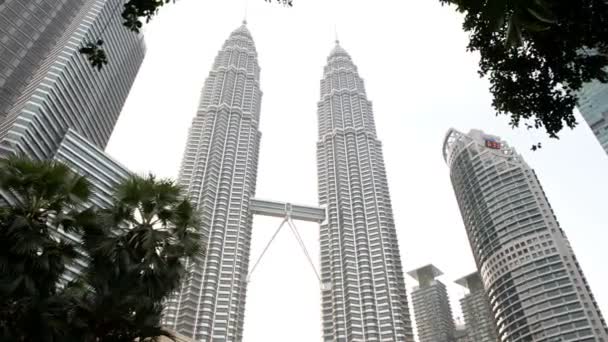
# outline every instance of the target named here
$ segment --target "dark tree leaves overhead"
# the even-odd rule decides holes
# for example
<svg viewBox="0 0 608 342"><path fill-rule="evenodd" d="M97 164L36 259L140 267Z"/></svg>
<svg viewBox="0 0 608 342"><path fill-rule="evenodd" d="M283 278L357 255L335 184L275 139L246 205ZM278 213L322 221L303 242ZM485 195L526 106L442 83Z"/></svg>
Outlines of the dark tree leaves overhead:
<svg viewBox="0 0 608 342"><path fill-rule="evenodd" d="M490 90L494 97L493 105L499 114L510 115L512 127L517 127L523 120L528 127L543 128L552 139L566 126L572 128L577 124L572 112L578 100L577 91L587 82L594 80L608 83L608 75L604 69L608 63L605 53L608 49L608 3L604 0L573 0L569 1L545 0L438 0L443 4L453 4L465 15L463 29L471 35L467 50L480 53L479 74L489 78L491 85Z"/></svg>
<svg viewBox="0 0 608 342"><path fill-rule="evenodd" d="M129 30L138 34L143 26L142 20L144 17L147 24L158 12L161 7L166 4L176 0L129 0L125 2L122 13L123 25ZM103 27L95 43L91 42L86 42L79 50L80 53L86 56L92 66L100 71L108 62L108 58L103 46L103 35L111 21L115 20L115 16L110 17ZM117 16L120 6L117 6L115 11Z"/></svg>
<svg viewBox="0 0 608 342"><path fill-rule="evenodd" d="M129 0L125 3L122 17L124 20L123 25L133 32L139 33L141 28L143 25L141 18L145 18L147 24L158 12L163 5L171 2L175 3L175 0Z"/></svg>

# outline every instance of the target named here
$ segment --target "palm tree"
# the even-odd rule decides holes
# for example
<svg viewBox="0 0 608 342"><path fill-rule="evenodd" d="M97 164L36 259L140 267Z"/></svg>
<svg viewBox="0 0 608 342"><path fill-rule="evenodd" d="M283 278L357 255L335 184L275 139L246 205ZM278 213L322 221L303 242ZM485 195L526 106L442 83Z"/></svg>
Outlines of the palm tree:
<svg viewBox="0 0 608 342"><path fill-rule="evenodd" d="M179 187L169 180L158 180L152 175L146 177L132 176L117 189L115 202L111 208L101 211L99 223L96 227L89 226L84 231L83 239L85 248L90 257L90 264L83 278L85 286L79 285L85 295L80 296L71 315L73 324L83 327L84 341L132 341L137 338L141 340L162 335L171 336L160 327L161 307L162 301L178 287L185 270L184 258L195 259L201 255L198 215L188 200L183 198Z"/></svg>
<svg viewBox="0 0 608 342"><path fill-rule="evenodd" d="M117 188L114 204L108 209L85 209L85 204L91 192L86 179L73 173L64 165L54 162L42 162L13 157L0 162L0 192L7 201L0 203L0 341L124 342L143 341L163 335L172 337L159 326L163 300L178 287L185 271L184 259L197 260L201 255L198 215L188 200L183 198L179 187L169 180L158 180L153 176L143 177L133 176ZM65 282L67 266L78 258L83 258L89 263L83 274L70 283Z"/></svg>
<svg viewBox="0 0 608 342"><path fill-rule="evenodd" d="M40 162L14 157L0 161L0 190L6 202L0 209L0 339L11 341L59 341L66 331L63 306L64 298L58 285L67 267L78 255L74 242L61 233L71 233L90 223L94 215L90 209L82 209L81 205L90 195L89 184L84 178L75 174L66 166L55 162Z"/></svg>

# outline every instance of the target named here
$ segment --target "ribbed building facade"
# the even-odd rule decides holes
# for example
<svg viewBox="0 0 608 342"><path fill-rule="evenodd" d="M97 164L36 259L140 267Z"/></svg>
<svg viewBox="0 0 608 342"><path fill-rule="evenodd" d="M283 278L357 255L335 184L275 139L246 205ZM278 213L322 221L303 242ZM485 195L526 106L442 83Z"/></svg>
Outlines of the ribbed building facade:
<svg viewBox="0 0 608 342"><path fill-rule="evenodd" d="M92 143L72 129L68 129L55 154L53 160L64 164L77 174L85 177L90 184L91 192L91 196L85 206L88 207L92 205L98 208L107 208L114 204L114 198L116 187L132 175L128 169L109 156L103 150ZM86 257L76 258L74 263L66 265L66 272L63 278L66 282L74 280L83 270L86 266ZM76 242L79 242L79 237L73 233L66 233L62 231L55 232Z"/></svg>
<svg viewBox="0 0 608 342"><path fill-rule="evenodd" d="M322 301L323 339L327 341L413 341L407 299L382 152L381 142L377 139L371 102L367 100L364 85L350 55L337 43L328 58L321 84L321 98L318 104L319 138L317 144L317 156L319 203L327 208L327 220L321 226L320 234L321 276L323 284Z"/></svg>
<svg viewBox="0 0 608 342"><path fill-rule="evenodd" d="M602 83L597 81L593 81L584 85L579 94L578 109L593 132L601 145L608 155L608 84Z"/></svg>
<svg viewBox="0 0 608 342"><path fill-rule="evenodd" d="M498 137L489 135L477 130L465 134L451 129L446 136L443 151L444 157L450 170L450 176L479 271L489 298L490 304L497 326L499 341L510 342L530 341L539 342L562 341L590 342L608 341L608 331L597 304L564 232L561 228L535 173L515 150Z"/></svg>
<svg viewBox="0 0 608 342"><path fill-rule="evenodd" d="M476 272L458 280L458 284L468 289L469 293L460 299L461 307L465 322L467 334L471 341L480 342L497 342L498 338L496 332L496 327L490 307L488 297L485 290L479 273Z"/></svg>
<svg viewBox="0 0 608 342"><path fill-rule="evenodd" d="M99 148L104 149L109 139L144 57L145 51L143 37L126 30L116 12L116 7L120 3L101 0L87 0L64 30L54 46L28 81L17 99L10 107L4 120L0 125L0 155L16 153L39 159L52 159L69 128L73 130ZM110 62L99 71L91 66L86 58L77 51L85 42L96 41L100 36L105 40L104 48L109 56ZM38 6L39 1L26 1L29 7ZM68 6L66 1L56 1L65 5ZM70 4L79 2L70 0Z"/></svg>
<svg viewBox="0 0 608 342"><path fill-rule="evenodd" d="M435 278L441 275L441 271L431 264L411 271L407 273L418 281L418 286L414 287L412 294L412 300L416 324L416 328L419 342L454 342L456 333L455 323L453 319L451 307L446 286L440 281Z"/></svg>
<svg viewBox="0 0 608 342"><path fill-rule="evenodd" d="M90 181L93 193L88 204L103 208L112 204L115 187L130 175L129 171L103 152L144 57L145 48L142 36L132 33L125 29L116 11L124 1L86 0L44 0L30 1L8 0L0 3L0 158L14 153L38 160L54 160L65 164L78 174L86 177ZM110 57L110 63L100 71L91 66L85 57L77 51L85 42L97 40L100 36L105 40L104 48ZM72 280L86 265L84 257L68 267L65 280ZM9 193L1 193L0 197L5 201L11 201L15 198ZM69 234L68 239L78 239L77 235Z"/></svg>
<svg viewBox="0 0 608 342"><path fill-rule="evenodd" d="M89 0L41 0L37 1L13 0L0 1L0 124L4 119L8 110L15 103L25 87L72 22L75 17Z"/></svg>
<svg viewBox="0 0 608 342"><path fill-rule="evenodd" d="M244 23L229 36L217 56L202 91L199 108L190 128L178 181L201 213L203 236L206 252L204 259L188 261L189 273L178 292L168 300L165 306L163 325L198 341L238 341L242 340L252 222L252 214L248 208L255 192L259 146L261 134L258 129L262 94L259 83L260 70L252 36Z"/></svg>
<svg viewBox="0 0 608 342"><path fill-rule="evenodd" d="M66 165L76 173L87 178L93 190L89 199L89 203L99 208L106 208L114 204L114 192L116 187L132 175L131 171L111 157L101 149L70 128L61 142L53 160L58 161Z"/></svg>

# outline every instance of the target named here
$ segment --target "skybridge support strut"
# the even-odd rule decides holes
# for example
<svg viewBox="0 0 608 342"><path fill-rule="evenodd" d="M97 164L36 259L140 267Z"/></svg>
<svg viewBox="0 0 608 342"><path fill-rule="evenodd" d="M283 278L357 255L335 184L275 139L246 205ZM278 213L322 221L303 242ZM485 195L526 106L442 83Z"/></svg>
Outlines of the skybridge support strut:
<svg viewBox="0 0 608 342"><path fill-rule="evenodd" d="M315 206L296 205L290 203L264 200L256 199L252 199L250 203L250 209L253 214L258 215L276 217L284 218L283 219L251 269L247 277L247 282L249 282L253 273L274 240L282 228L287 223L313 270L317 279L321 284L321 279L318 271L295 225L294 220L298 220L310 222L322 223L326 217L326 212L324 208Z"/></svg>

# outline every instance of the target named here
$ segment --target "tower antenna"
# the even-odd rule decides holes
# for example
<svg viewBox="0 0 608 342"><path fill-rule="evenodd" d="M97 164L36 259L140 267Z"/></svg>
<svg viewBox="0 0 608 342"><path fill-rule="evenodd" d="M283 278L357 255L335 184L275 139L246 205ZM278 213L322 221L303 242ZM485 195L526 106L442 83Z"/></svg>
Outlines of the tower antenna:
<svg viewBox="0 0 608 342"><path fill-rule="evenodd" d="M248 0L244 0L244 11L243 24L247 24L248 5L249 1Z"/></svg>
<svg viewBox="0 0 608 342"><path fill-rule="evenodd" d="M334 24L334 28L335 42L337 44L339 44L339 41L337 29L337 24Z"/></svg>

